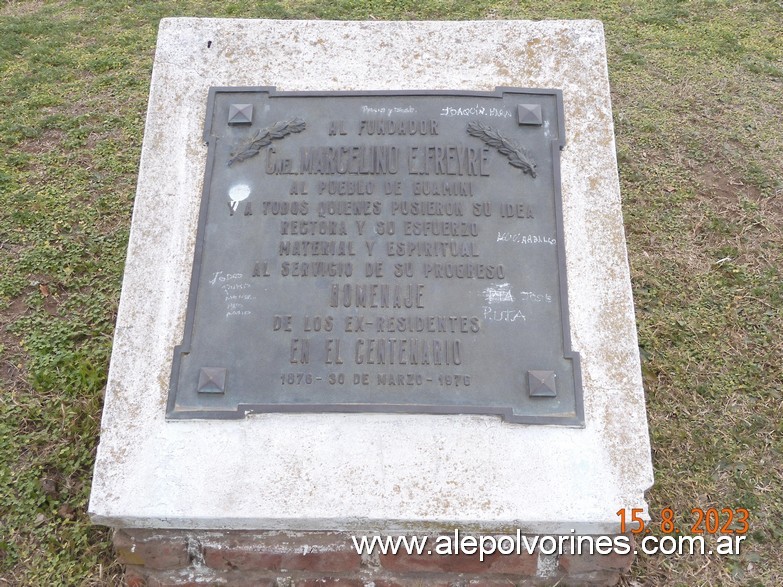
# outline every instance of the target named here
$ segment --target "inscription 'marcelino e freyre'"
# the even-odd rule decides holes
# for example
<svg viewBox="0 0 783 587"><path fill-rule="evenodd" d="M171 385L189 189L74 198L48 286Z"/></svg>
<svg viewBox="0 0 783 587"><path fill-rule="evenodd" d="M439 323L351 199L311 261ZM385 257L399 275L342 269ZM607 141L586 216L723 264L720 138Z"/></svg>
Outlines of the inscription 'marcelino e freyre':
<svg viewBox="0 0 783 587"><path fill-rule="evenodd" d="M273 88L211 88L204 133L209 149L183 343L175 348L167 415L171 418L238 418L253 412L383 412L497 414L509 422L583 425L579 355L570 349L560 186L559 158L565 137L561 91L499 88L494 92L278 92Z"/></svg>

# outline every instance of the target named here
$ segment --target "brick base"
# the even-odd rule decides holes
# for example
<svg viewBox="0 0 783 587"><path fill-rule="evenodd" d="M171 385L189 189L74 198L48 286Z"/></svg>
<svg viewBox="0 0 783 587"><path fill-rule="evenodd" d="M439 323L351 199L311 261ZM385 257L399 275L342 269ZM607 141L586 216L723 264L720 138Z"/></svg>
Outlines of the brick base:
<svg viewBox="0 0 783 587"><path fill-rule="evenodd" d="M494 554L479 561L479 554L360 555L356 552L349 533L306 532L209 531L117 529L114 534L114 544L120 561L126 565L125 584L129 587L174 587L214 585L268 587L476 587L612 586L618 582L621 574L629 569L633 559L633 547L628 555L594 555Z"/></svg>

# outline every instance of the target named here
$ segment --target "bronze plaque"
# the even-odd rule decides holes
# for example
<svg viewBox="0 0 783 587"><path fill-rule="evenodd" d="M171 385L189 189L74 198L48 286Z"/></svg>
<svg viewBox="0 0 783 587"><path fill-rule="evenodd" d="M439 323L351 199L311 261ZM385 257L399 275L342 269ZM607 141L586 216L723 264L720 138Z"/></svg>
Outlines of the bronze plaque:
<svg viewBox="0 0 783 587"><path fill-rule="evenodd" d="M183 342L174 349L167 418L240 418L252 412L375 412L500 415L509 422L583 426L582 394L578 353L571 351L563 240L559 160L565 137L561 91L500 88L493 92L429 91L361 92L284 92L263 88L211 88L204 135L209 147Z"/></svg>

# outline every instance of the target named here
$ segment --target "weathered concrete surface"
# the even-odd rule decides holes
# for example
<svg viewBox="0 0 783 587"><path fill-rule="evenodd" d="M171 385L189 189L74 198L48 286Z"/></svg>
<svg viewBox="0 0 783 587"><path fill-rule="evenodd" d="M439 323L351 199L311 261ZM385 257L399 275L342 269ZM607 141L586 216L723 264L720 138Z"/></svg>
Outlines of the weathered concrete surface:
<svg viewBox="0 0 783 587"><path fill-rule="evenodd" d="M618 532L618 508L646 508L643 493L652 483L652 469L622 219L602 25L598 21L360 22L164 19L160 27L132 229L90 505L93 521L114 526L146 527L412 531L474 528L535 533ZM280 90L493 89L497 86L562 88L568 144L562 155L562 186L572 342L582 359L586 428L577 429L506 424L497 417L359 414L267 414L240 421L164 421L173 346L181 342L206 154L201 132L210 85L275 86Z"/></svg>

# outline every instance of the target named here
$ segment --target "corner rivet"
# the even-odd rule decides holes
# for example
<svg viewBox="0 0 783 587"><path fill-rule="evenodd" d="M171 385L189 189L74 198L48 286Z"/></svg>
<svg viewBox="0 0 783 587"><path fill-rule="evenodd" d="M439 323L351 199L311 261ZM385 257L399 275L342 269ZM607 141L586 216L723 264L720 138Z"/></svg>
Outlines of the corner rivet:
<svg viewBox="0 0 783 587"><path fill-rule="evenodd" d="M521 125L542 125L543 120L541 106L540 104L518 104L518 123Z"/></svg>
<svg viewBox="0 0 783 587"><path fill-rule="evenodd" d="M529 370L528 375L529 397L557 397L556 384L556 374L554 371L542 370Z"/></svg>
<svg viewBox="0 0 783 587"><path fill-rule="evenodd" d="M225 388L227 376L227 368L214 368L202 367L199 373L199 378L197 388L197 393L206 393L219 394L225 392Z"/></svg>
<svg viewBox="0 0 783 587"><path fill-rule="evenodd" d="M252 124L253 104L232 104L229 106L228 119L228 125L235 125Z"/></svg>

